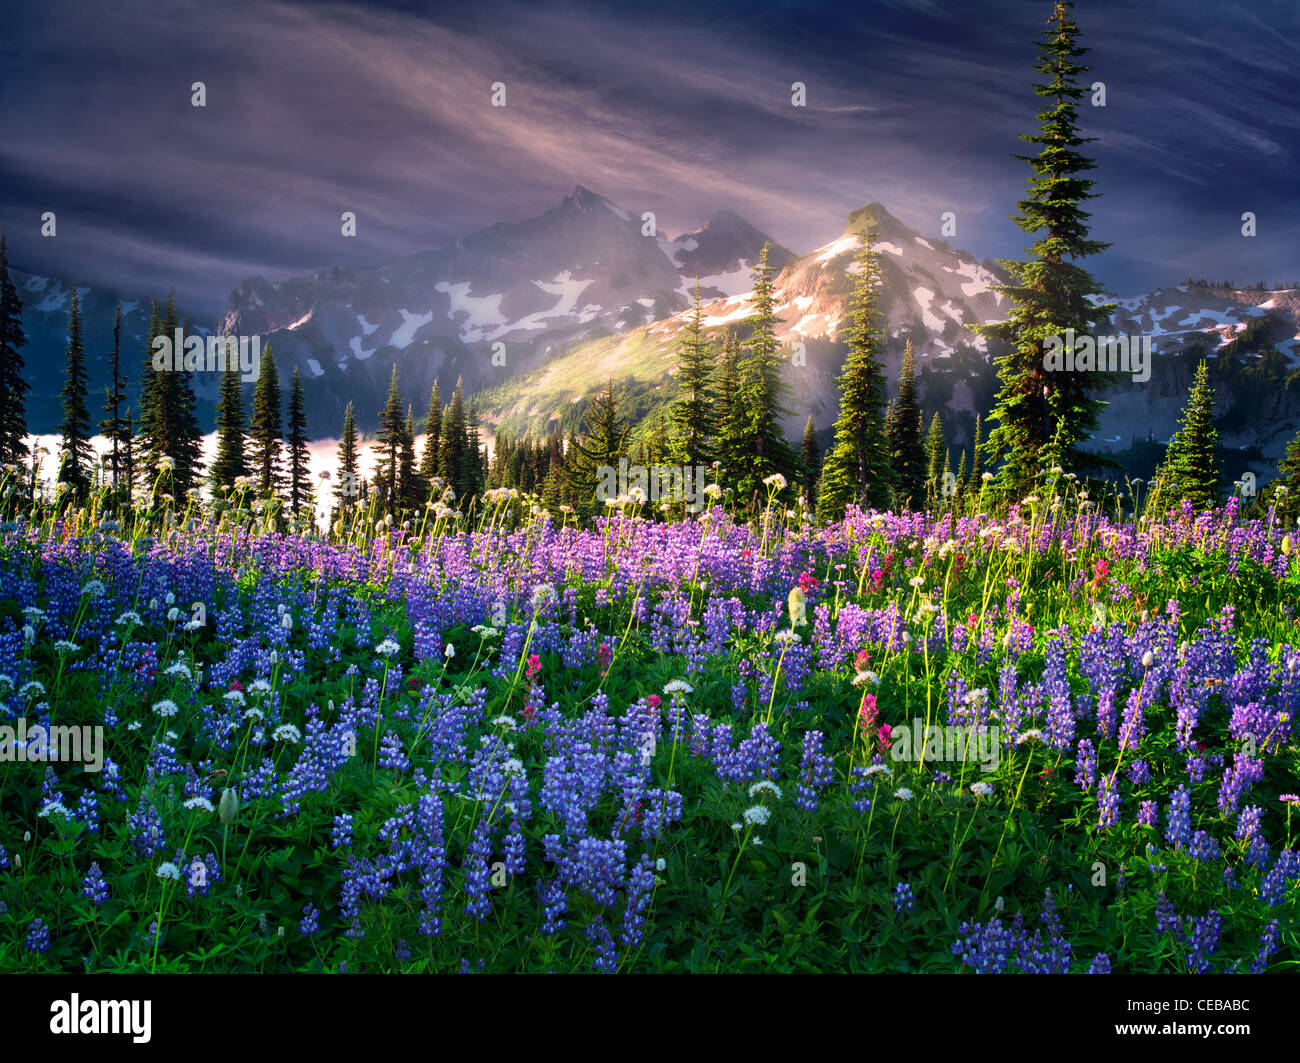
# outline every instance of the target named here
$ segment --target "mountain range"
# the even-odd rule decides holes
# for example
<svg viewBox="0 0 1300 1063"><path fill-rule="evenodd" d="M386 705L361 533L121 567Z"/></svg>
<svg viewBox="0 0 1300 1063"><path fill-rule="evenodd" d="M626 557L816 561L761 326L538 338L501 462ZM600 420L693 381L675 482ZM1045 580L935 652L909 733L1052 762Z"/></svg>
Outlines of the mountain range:
<svg viewBox="0 0 1300 1063"><path fill-rule="evenodd" d="M579 185L555 207L532 219L497 224L444 246L368 270L336 268L276 281L254 276L235 289L218 321L191 324L198 334L260 335L273 348L282 380L296 367L304 381L310 430L318 437L337 435L345 403L354 401L362 428L374 427L394 365L419 421L435 378L445 399L459 376L476 399L488 433L577 427L587 398L614 380L634 421L652 418L672 400L676 347L698 282L709 332L739 327L751 312L754 267L768 237L730 210L721 210L696 230L672 238L651 229L652 222ZM825 440L836 415L856 252L868 230L880 255L886 368L894 379L906 339L914 343L925 414L939 409L954 447L970 441L975 409L989 410L997 389L992 348L971 326L1005 318L1009 303L993 289L1008 279L997 265L908 227L877 202L851 213L840 237L803 255L772 244L779 338L799 355L786 364L786 434L797 440L810 414ZM1151 335L1155 354L1151 380L1112 387L1093 447L1124 453L1138 440L1167 440L1184 403L1194 361L1203 355L1213 360L1224 445L1248 452L1242 460L1267 464L1281 455L1300 418L1300 292L1186 283L1126 298L1107 294L1097 300L1115 303L1112 333ZM52 431L58 423L70 281L14 271L27 333L28 421L33 432ZM124 367L135 383L145 359L148 299L93 286L80 289L95 418L107 371L114 307L124 307ZM217 389L215 375L195 375L201 418L210 425Z"/></svg>

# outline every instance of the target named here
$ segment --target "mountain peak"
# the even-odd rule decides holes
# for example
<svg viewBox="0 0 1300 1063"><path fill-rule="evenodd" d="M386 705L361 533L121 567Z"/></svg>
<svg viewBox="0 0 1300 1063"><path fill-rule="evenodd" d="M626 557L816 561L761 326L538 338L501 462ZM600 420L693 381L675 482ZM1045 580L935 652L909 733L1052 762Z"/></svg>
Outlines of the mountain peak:
<svg viewBox="0 0 1300 1063"><path fill-rule="evenodd" d="M877 235L890 232L911 231L878 202L873 202L850 213L846 223L845 234L863 234L869 231Z"/></svg>

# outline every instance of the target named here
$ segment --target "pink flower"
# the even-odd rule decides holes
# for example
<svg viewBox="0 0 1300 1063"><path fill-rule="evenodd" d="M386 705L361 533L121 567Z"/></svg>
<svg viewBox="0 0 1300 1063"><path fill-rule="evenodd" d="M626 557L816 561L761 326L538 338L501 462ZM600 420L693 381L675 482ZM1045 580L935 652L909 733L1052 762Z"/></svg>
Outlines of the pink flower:
<svg viewBox="0 0 1300 1063"><path fill-rule="evenodd" d="M864 694L862 700L859 711L860 723L863 730L868 731L875 725L878 718L877 701L874 694Z"/></svg>
<svg viewBox="0 0 1300 1063"><path fill-rule="evenodd" d="M529 656L525 673L527 678L531 681L540 673L541 669L540 658L536 653Z"/></svg>
<svg viewBox="0 0 1300 1063"><path fill-rule="evenodd" d="M650 694L646 700L649 707L653 709L658 709L661 704L661 700L659 696L655 694Z"/></svg>

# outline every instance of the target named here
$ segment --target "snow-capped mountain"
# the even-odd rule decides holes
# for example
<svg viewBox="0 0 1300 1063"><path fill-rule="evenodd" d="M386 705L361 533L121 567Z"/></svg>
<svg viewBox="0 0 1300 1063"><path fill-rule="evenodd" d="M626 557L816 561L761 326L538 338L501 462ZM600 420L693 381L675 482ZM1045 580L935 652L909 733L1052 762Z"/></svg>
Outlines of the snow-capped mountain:
<svg viewBox="0 0 1300 1063"><path fill-rule="evenodd" d="M851 293L855 285L856 259L865 233L871 230L881 269L881 324L889 338L885 361L891 376L898 369L905 340L912 338L920 360L939 373L948 362L961 378L950 390L953 404L970 409L977 398L966 380L969 365L989 368L986 340L970 330L970 325L1003 317L1002 297L990 289L1004 281L992 267L936 238L926 238L894 217L878 202L851 213L840 237L806 254L790 258L774 277L778 336L786 345L802 344L802 355L787 363L787 434L797 439L809 414L823 430L834 421L838 404L837 380L844 356ZM690 316L687 310L610 339L599 338L570 349L521 380L509 382L488 400L512 431L535 425L549 417L564 418L583 396L600 389L610 377L654 390L675 365L676 343ZM747 335L743 321L753 313L753 272L747 284L732 293L703 302L704 326L715 332L732 326Z"/></svg>
<svg viewBox="0 0 1300 1063"><path fill-rule="evenodd" d="M542 363L555 352L594 337L613 335L660 320L684 309L697 278L705 298L722 298L749 285L752 268L767 237L730 211L720 212L699 230L670 239L662 234L644 235L644 220L581 186L550 211L527 221L494 225L438 250L422 252L372 271L332 270L279 282L254 277L237 289L216 328L233 335L258 334L272 346L282 373L298 365L308 391L310 410L333 424L346 400L354 399L363 425L373 419L382 401L393 363L398 364L404 392L422 402L436 376L445 394L461 375L471 392L492 386ZM770 257L779 266L790 254L777 246Z"/></svg>

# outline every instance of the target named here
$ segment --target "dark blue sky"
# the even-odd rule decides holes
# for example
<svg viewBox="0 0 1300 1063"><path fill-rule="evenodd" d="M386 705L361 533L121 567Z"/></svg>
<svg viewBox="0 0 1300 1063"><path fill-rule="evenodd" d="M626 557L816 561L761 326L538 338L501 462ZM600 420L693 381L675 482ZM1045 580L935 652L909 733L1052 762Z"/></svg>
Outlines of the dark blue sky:
<svg viewBox="0 0 1300 1063"><path fill-rule="evenodd" d="M653 210L673 236L730 207L797 252L836 238L849 211L876 199L921 232L937 234L942 211L959 216L954 244L982 257L1017 256L1028 242L1008 218L1025 189L1029 167L1014 159L1041 103L1030 90L1036 41L1051 10L1050 0L860 0L856 3L479 3L316 3L10 0L0 30L0 212L15 266L150 296L175 286L182 306L215 315L236 283L257 272L275 278L340 264L377 265L499 221L535 216L582 183L629 210ZM1084 106L1084 129L1098 163L1093 235L1115 246L1087 265L1110 288L1127 295L1194 276L1274 283L1300 277L1300 1L1085 0L1074 7L1094 79L1107 84L1107 107ZM360 236L350 241L338 233L341 211L357 211ZM57 212L58 237L39 236L40 214ZM488 105L493 81L507 83L507 108ZM206 82L208 107L190 107L190 84ZM789 105L793 81L807 83L808 107ZM1257 213L1258 236L1240 236L1240 215Z"/></svg>

